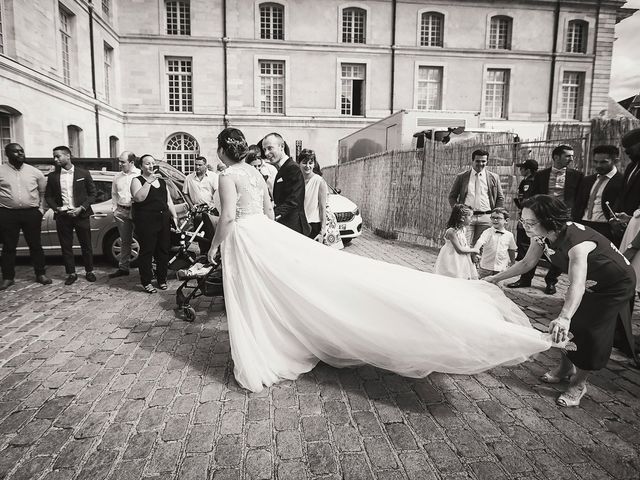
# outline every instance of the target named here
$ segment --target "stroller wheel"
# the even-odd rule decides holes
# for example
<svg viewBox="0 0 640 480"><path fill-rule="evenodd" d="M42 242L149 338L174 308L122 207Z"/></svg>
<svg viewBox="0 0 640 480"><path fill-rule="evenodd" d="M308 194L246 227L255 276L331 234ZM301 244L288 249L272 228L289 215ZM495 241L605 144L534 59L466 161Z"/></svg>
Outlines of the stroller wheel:
<svg viewBox="0 0 640 480"><path fill-rule="evenodd" d="M185 306L184 308L183 306L183 312L185 319L185 321L192 322L196 319L196 314L194 308L189 306Z"/></svg>

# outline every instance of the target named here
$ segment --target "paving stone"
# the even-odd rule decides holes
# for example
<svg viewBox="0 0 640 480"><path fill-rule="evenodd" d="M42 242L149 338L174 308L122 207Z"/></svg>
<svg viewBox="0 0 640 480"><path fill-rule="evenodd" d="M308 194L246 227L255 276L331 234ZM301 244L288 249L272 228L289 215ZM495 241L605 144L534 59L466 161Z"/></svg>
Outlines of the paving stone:
<svg viewBox="0 0 640 480"><path fill-rule="evenodd" d="M245 462L245 469L247 473L247 478L253 480L265 480L273 478L272 465L272 459L271 455L268 451L259 449L252 449L247 452Z"/></svg>
<svg viewBox="0 0 640 480"><path fill-rule="evenodd" d="M86 438L88 439L73 439L68 443L64 447L60 452L55 461L53 467L57 469L60 468L74 468L81 463L81 460L91 447L93 443L93 439Z"/></svg>
<svg viewBox="0 0 640 480"><path fill-rule="evenodd" d="M142 400L125 400L118 410L115 419L116 422L128 422L135 421L140 415L145 406L145 402Z"/></svg>
<svg viewBox="0 0 640 480"><path fill-rule="evenodd" d="M435 442L431 442L425 450L428 457L432 459L438 471L442 474L464 472L465 468L455 451L451 449L451 447L446 443L437 441Z"/></svg>
<svg viewBox="0 0 640 480"><path fill-rule="evenodd" d="M192 453L209 452L213 449L213 445L215 436L215 426L207 425L195 425L189 434L187 439L186 452Z"/></svg>
<svg viewBox="0 0 640 480"><path fill-rule="evenodd" d="M504 469L511 474L516 474L531 471L533 468L527 458L525 452L515 447L511 442L505 441L500 441L490 444L490 448Z"/></svg>
<svg viewBox="0 0 640 480"><path fill-rule="evenodd" d="M75 438L89 438L98 436L101 432L109 420L109 413L93 412L88 415L86 419L75 433Z"/></svg>
<svg viewBox="0 0 640 480"><path fill-rule="evenodd" d="M299 410L291 408L276 408L274 412L274 428L279 431L286 430L291 430L298 429L300 418Z"/></svg>
<svg viewBox="0 0 640 480"><path fill-rule="evenodd" d="M215 448L214 458L217 465L228 467L233 467L239 465L242 459L242 449L240 448L241 438L235 435L221 435L217 440Z"/></svg>
<svg viewBox="0 0 640 480"><path fill-rule="evenodd" d="M373 437L371 438L365 438L364 441L365 450L371 463L375 468L382 469L397 468L397 463L391 447L388 443L387 440L381 437Z"/></svg>
<svg viewBox="0 0 640 480"><path fill-rule="evenodd" d="M350 419L347 406L343 401L339 400L329 400L324 402L323 407L324 412L330 422L334 424L346 424L350 422Z"/></svg>
<svg viewBox="0 0 640 480"><path fill-rule="evenodd" d="M146 458L150 453L157 436L157 432L142 432L129 437L123 457L124 460L139 459Z"/></svg>
<svg viewBox="0 0 640 480"><path fill-rule="evenodd" d="M363 454L346 454L340 457L340 463L344 480L373 480L373 476L369 467Z"/></svg>
<svg viewBox="0 0 640 480"><path fill-rule="evenodd" d="M109 480L141 480L145 464L147 460L145 459L139 459L141 460L123 461L116 465L115 469L109 477Z"/></svg>
<svg viewBox="0 0 640 480"><path fill-rule="evenodd" d="M270 446L271 442L272 430L270 420L260 420L262 421L249 422L247 425L247 437L246 442L249 447L266 447Z"/></svg>
<svg viewBox="0 0 640 480"><path fill-rule="evenodd" d="M171 472L175 470L183 446L178 442L160 442L155 449L155 450L147 468L147 472L154 474L164 472Z"/></svg>
<svg viewBox="0 0 640 480"><path fill-rule="evenodd" d="M308 478L306 472L305 465L301 462L291 461L289 462L282 462L278 464L277 469L277 476L278 480L305 480Z"/></svg>
<svg viewBox="0 0 640 480"><path fill-rule="evenodd" d="M302 432L306 441L317 441L328 440L328 430L327 423L324 417L320 416L302 417Z"/></svg>
<svg viewBox="0 0 640 480"><path fill-rule="evenodd" d="M25 446L34 444L50 427L52 422L50 420L34 418L17 432L17 435L12 438L9 443L15 446Z"/></svg>
<svg viewBox="0 0 640 480"><path fill-rule="evenodd" d="M353 415L356 425L361 435L366 436L371 436L382 435L382 429L380 424L378 420L375 415L371 412L365 411L361 411L357 412L354 412Z"/></svg>
<svg viewBox="0 0 640 480"><path fill-rule="evenodd" d="M160 428L164 421L165 416L167 413L167 408L163 407L152 407L144 410L143 411L140 417L140 420L137 426L138 431L156 430Z"/></svg>
<svg viewBox="0 0 640 480"><path fill-rule="evenodd" d="M212 402L203 403L198 405L195 416L194 423L217 424L219 420L221 405L219 402Z"/></svg>
<svg viewBox="0 0 640 480"><path fill-rule="evenodd" d="M50 455L53 453L58 452L72 435L72 430L68 429L63 429L53 428L48 431L41 438L37 440L31 453L33 456L42 455Z"/></svg>
<svg viewBox="0 0 640 480"><path fill-rule="evenodd" d="M124 423L114 423L107 428L101 438L101 442L98 446L98 450L115 450L120 448L125 445L132 427L128 424Z"/></svg>
<svg viewBox="0 0 640 480"><path fill-rule="evenodd" d="M352 425L339 425L333 427L333 437L336 446L340 452L354 452L359 451L362 449L359 436L357 431Z"/></svg>
<svg viewBox="0 0 640 480"><path fill-rule="evenodd" d="M5 478L8 473L16 466L22 457L28 449L27 447L20 447L8 446L1 450L0 451L0 478Z"/></svg>
<svg viewBox="0 0 640 480"><path fill-rule="evenodd" d="M415 450L419 448L408 426L401 423L393 423L391 424L386 424L385 427L391 442L397 450Z"/></svg>
<svg viewBox="0 0 640 480"><path fill-rule="evenodd" d="M14 412L6 417L0 424L0 434L8 434L13 433L19 429L35 415L36 411L32 409L29 410L22 410Z"/></svg>
<svg viewBox="0 0 640 480"><path fill-rule="evenodd" d="M118 455L118 453L114 451L96 451L91 455L82 469L78 477L78 480L101 480L106 478Z"/></svg>
<svg viewBox="0 0 640 480"><path fill-rule="evenodd" d="M299 431L281 431L276 433L276 450L277 454L281 459L286 460L302 457L302 448Z"/></svg>
<svg viewBox="0 0 640 480"><path fill-rule="evenodd" d="M230 411L224 413L221 418L220 431L221 434L238 434L242 433L244 420L244 413L237 411Z"/></svg>
<svg viewBox="0 0 640 480"><path fill-rule="evenodd" d="M308 465L311 472L316 475L325 475L337 472L337 463L335 454L330 443L311 443L307 445L307 451Z"/></svg>
<svg viewBox="0 0 640 480"><path fill-rule="evenodd" d="M51 462L51 457L36 457L22 463L11 476L11 479L16 480L32 480L39 477L42 472L48 467Z"/></svg>
<svg viewBox="0 0 640 480"><path fill-rule="evenodd" d="M399 454L399 457L405 469L407 476L410 480L437 480L439 478L424 456L423 452L404 452Z"/></svg>

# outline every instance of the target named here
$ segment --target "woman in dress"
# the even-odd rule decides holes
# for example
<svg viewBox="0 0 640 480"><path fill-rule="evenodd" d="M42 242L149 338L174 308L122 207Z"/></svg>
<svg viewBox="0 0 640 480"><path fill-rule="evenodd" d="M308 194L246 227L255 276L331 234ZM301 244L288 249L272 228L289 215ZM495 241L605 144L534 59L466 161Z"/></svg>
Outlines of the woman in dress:
<svg viewBox="0 0 640 480"><path fill-rule="evenodd" d="M436 260L434 272L437 274L457 278L472 280L478 280L478 275L476 267L472 259L471 254L478 254L479 250L468 246L466 235L466 227L470 224L473 213L473 209L467 205L461 204L455 204L452 208L451 214L447 224L447 229L444 234L445 242L440 251Z"/></svg>
<svg viewBox="0 0 640 480"><path fill-rule="evenodd" d="M153 275L152 263L155 258L158 289L167 290L167 281L171 228L171 220L177 225L177 215L172 199L168 192L165 181L155 171L155 160L152 155L146 154L140 157L141 175L133 179L131 183L132 205L132 217L136 237L140 245L140 250L138 260L141 284L146 293L156 293L155 289L151 282Z"/></svg>
<svg viewBox="0 0 640 480"><path fill-rule="evenodd" d="M569 385L566 391L558 397L557 403L562 406L577 406L587 390L586 383L589 373L606 366L611 352L618 318L622 320L629 344L633 345L630 320L636 280L635 274L629 262L607 238L590 228L571 221L570 212L562 201L547 195L538 195L525 200L520 221L532 241L524 259L508 269L484 280L494 283L522 274L533 268L544 254L551 263L569 275L569 285L562 310L556 319L550 323L549 329L555 341L563 341L572 333L576 351L563 353L560 364L542 376L541 380L547 383L557 383L569 379Z"/></svg>
<svg viewBox="0 0 640 480"><path fill-rule="evenodd" d="M219 246L223 262L224 290L234 374L238 384L254 392L284 379L293 379L313 368L320 360L337 367L367 364L411 377L423 377L434 371L449 373L474 374L499 365L518 363L552 346L550 336L534 330L521 310L493 284L438 276L328 248L273 221L273 212L265 184L257 170L243 162L248 147L241 131L229 127L218 135L218 156L228 167L220 176L221 218L208 255L212 262Z"/></svg>

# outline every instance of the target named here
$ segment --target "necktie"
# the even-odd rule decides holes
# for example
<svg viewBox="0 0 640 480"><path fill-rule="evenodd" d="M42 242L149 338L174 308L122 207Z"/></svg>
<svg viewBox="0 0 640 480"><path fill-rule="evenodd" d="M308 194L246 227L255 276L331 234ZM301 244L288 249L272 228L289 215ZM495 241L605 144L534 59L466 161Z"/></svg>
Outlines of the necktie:
<svg viewBox="0 0 640 480"><path fill-rule="evenodd" d="M474 193L474 210L478 211L480 207L480 189L481 191L480 184L480 178L479 173L475 172Z"/></svg>
<svg viewBox="0 0 640 480"><path fill-rule="evenodd" d="M593 211L597 194L602 184L607 178L605 175L598 175L598 178L593 189L592 190L588 202L587 217L590 221L592 219Z"/></svg>
<svg viewBox="0 0 640 480"><path fill-rule="evenodd" d="M637 163L636 163L628 178L627 179L627 184L631 184L631 183L638 172L639 168L639 164Z"/></svg>

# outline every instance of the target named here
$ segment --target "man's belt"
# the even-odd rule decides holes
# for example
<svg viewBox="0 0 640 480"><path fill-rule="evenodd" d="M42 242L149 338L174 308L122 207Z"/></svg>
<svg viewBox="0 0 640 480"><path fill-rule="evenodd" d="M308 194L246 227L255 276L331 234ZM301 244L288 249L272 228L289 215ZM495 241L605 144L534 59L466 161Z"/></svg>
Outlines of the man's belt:
<svg viewBox="0 0 640 480"><path fill-rule="evenodd" d="M130 209L132 208L131 206L127 206L118 204L118 208L126 209Z"/></svg>
<svg viewBox="0 0 640 480"><path fill-rule="evenodd" d="M489 211L473 211L473 215L482 215L489 214L493 211L491 210L487 210Z"/></svg>

